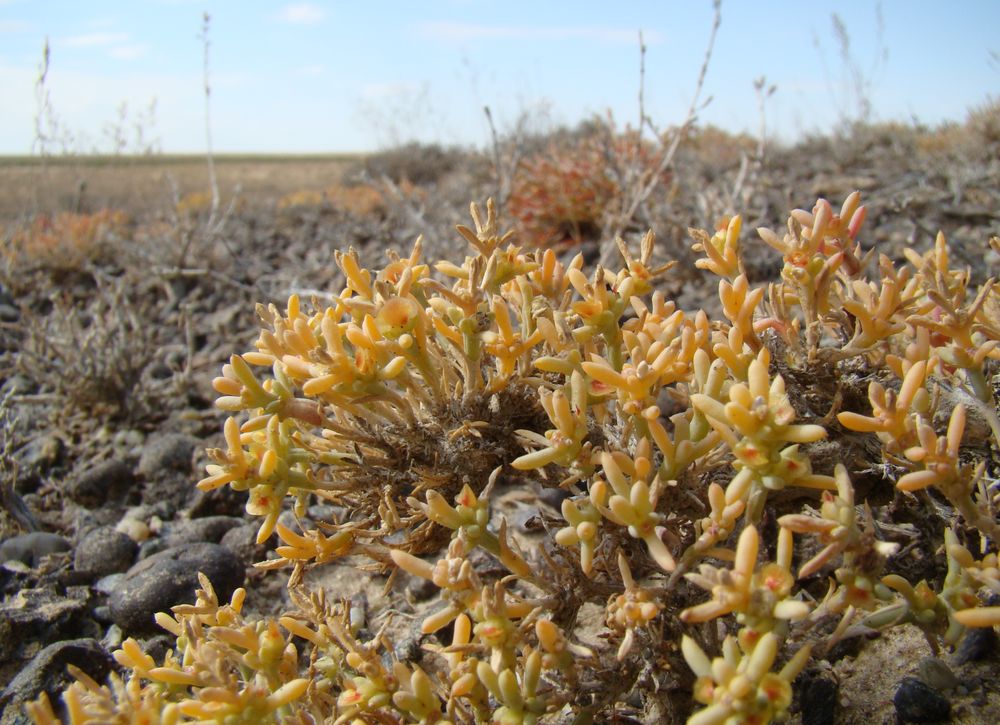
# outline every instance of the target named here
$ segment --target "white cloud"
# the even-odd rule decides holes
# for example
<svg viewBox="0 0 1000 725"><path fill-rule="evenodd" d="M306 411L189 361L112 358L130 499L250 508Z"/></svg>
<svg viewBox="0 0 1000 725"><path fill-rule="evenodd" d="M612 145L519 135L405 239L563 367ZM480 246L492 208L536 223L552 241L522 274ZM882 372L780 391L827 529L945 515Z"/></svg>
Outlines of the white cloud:
<svg viewBox="0 0 1000 725"><path fill-rule="evenodd" d="M103 47L120 44L128 41L129 35L121 33L95 32L65 37L60 42L69 47Z"/></svg>
<svg viewBox="0 0 1000 725"><path fill-rule="evenodd" d="M326 17L326 11L321 7L315 4L309 3L297 3L284 6L279 12L277 16L279 20L289 23L310 25L322 22Z"/></svg>
<svg viewBox="0 0 1000 725"><path fill-rule="evenodd" d="M149 49L149 44L135 42L128 33L96 31L89 33L85 33L64 37L57 40L56 44L71 48L103 50L107 56L115 60L135 60L145 55Z"/></svg>
<svg viewBox="0 0 1000 725"><path fill-rule="evenodd" d="M318 77L323 75L326 70L326 66L319 64L302 66L294 70L294 74L304 77Z"/></svg>
<svg viewBox="0 0 1000 725"><path fill-rule="evenodd" d="M30 28L29 24L25 22L16 20L0 20L0 33L11 33L24 32Z"/></svg>
<svg viewBox="0 0 1000 725"><path fill-rule="evenodd" d="M108 55L114 59L123 60L135 60L145 55L149 49L147 45L141 44L133 44L129 45L122 45L113 47L108 51Z"/></svg>
<svg viewBox="0 0 1000 725"><path fill-rule="evenodd" d="M450 22L427 22L416 25L418 32L426 36L442 40L453 41L488 39L519 40L554 40L577 39L590 40L607 44L623 44L638 45L639 30L592 26L502 26L484 25ZM644 42L654 44L660 42L661 38L660 34L654 31L644 33Z"/></svg>

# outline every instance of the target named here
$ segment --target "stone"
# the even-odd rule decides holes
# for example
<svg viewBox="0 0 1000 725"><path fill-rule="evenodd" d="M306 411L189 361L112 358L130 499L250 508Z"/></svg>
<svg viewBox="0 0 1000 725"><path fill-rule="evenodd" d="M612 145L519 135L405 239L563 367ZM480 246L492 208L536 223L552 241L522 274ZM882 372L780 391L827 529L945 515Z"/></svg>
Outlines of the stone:
<svg viewBox="0 0 1000 725"><path fill-rule="evenodd" d="M88 611L88 599L86 587L71 587L66 587L66 596L59 595L49 588L22 588L15 595L5 598L0 604L0 664L22 655L22 649L71 636L78 636Z"/></svg>
<svg viewBox="0 0 1000 725"><path fill-rule="evenodd" d="M73 477L66 483L66 493L73 501L92 508L100 506L109 501L117 501L125 498L135 483L135 477L131 467L116 458L96 463Z"/></svg>
<svg viewBox="0 0 1000 725"><path fill-rule="evenodd" d="M114 625L110 613L110 608L106 605L99 605L94 607L91 612L93 619L97 622L104 625L110 625L119 631L121 629Z"/></svg>
<svg viewBox="0 0 1000 725"><path fill-rule="evenodd" d="M310 505L307 510L307 517L314 522L331 523L331 524L344 521L350 518L351 515L347 508L326 503Z"/></svg>
<svg viewBox="0 0 1000 725"><path fill-rule="evenodd" d="M19 468L17 477L15 481L15 490L20 493L31 493L38 489L44 477L48 474L61 462L65 448L65 444L59 436L49 434L39 436L30 440L14 454Z"/></svg>
<svg viewBox="0 0 1000 725"><path fill-rule="evenodd" d="M102 594L109 595L120 587L125 575L124 572L110 574L97 580L93 585L94 590Z"/></svg>
<svg viewBox="0 0 1000 725"><path fill-rule="evenodd" d="M802 721L802 725L833 725L836 720L839 690L838 684L833 678L817 675L802 679L799 698Z"/></svg>
<svg viewBox="0 0 1000 725"><path fill-rule="evenodd" d="M195 479L191 473L183 473L176 471L164 470L150 478L145 479L142 489L141 500L145 503L164 503L171 509L171 514L162 520L173 519L178 512L186 508L197 490L194 485Z"/></svg>
<svg viewBox="0 0 1000 725"><path fill-rule="evenodd" d="M154 555L171 548L164 539L157 538L151 538L141 543L139 549L138 560L144 560Z"/></svg>
<svg viewBox="0 0 1000 725"><path fill-rule="evenodd" d="M267 543L257 544L256 540L259 527L257 523L246 523L236 527L229 529L219 543L237 554L246 566L264 560L267 553Z"/></svg>
<svg viewBox="0 0 1000 725"><path fill-rule="evenodd" d="M539 500L557 511L561 511L562 502L571 496L570 492L561 488L555 488L547 487L541 489L538 495Z"/></svg>
<svg viewBox="0 0 1000 725"><path fill-rule="evenodd" d="M241 516L244 512L248 493L234 490L229 486L224 486L208 491L192 488L189 499L190 503L186 513L192 519L216 515Z"/></svg>
<svg viewBox="0 0 1000 725"><path fill-rule="evenodd" d="M139 546L127 535L107 526L103 526L94 529L87 533L76 547L74 554L74 570L95 578L119 572L123 572L131 567Z"/></svg>
<svg viewBox="0 0 1000 725"><path fill-rule="evenodd" d="M170 505L162 501L143 504L131 507L122 515L122 519L134 519L147 522L152 529L154 519L168 520L173 518L174 510Z"/></svg>
<svg viewBox="0 0 1000 725"><path fill-rule="evenodd" d="M930 723L943 721L949 717L951 708L949 701L936 690L919 679L914 677L904 677L893 697L893 702L899 719L905 723Z"/></svg>
<svg viewBox="0 0 1000 725"><path fill-rule="evenodd" d="M132 518L124 518L119 521L114 528L118 531L128 536L134 541L138 543L144 542L150 538L151 534L149 526L143 521Z"/></svg>
<svg viewBox="0 0 1000 725"><path fill-rule="evenodd" d="M419 602L427 601L441 592L440 588L436 586L433 582L421 577L410 577L405 589L414 602Z"/></svg>
<svg viewBox="0 0 1000 725"><path fill-rule="evenodd" d="M178 508L175 501L170 500L170 492L164 493L160 491L160 482L146 482L143 492L144 503L130 508L122 515L122 519L134 519L145 522L148 526L150 533L154 535L158 534L163 521L168 521L175 518ZM180 478L188 481L187 486L192 487L187 476L173 474L172 478Z"/></svg>
<svg viewBox="0 0 1000 725"><path fill-rule="evenodd" d="M926 657L920 661L918 668L920 679L924 682L937 690L948 690L956 687L959 683L959 679L941 659L934 657Z"/></svg>
<svg viewBox="0 0 1000 725"><path fill-rule="evenodd" d="M166 433L149 436L141 454L138 466L138 473L148 479L157 477L165 472L170 471L188 474L193 470L193 454L198 442L193 437L178 433Z"/></svg>
<svg viewBox="0 0 1000 725"><path fill-rule="evenodd" d="M204 542L219 543L228 531L244 523L243 519L230 516L207 516L202 518L177 520L164 527L160 534L168 546L175 546L187 543Z"/></svg>
<svg viewBox="0 0 1000 725"><path fill-rule="evenodd" d="M194 543L173 547L143 559L126 572L119 585L108 598L112 620L127 632L156 631L153 615L157 612L168 612L173 605L195 602L195 591L199 586L197 574L200 570L210 579L220 601L227 601L234 590L243 584L245 573L244 565L232 551L220 545L208 543Z"/></svg>
<svg viewBox="0 0 1000 725"><path fill-rule="evenodd" d="M969 628L959 643L953 657L953 661L957 666L972 661L985 659L995 652L1000 641L995 631L991 626L986 628Z"/></svg>
<svg viewBox="0 0 1000 725"><path fill-rule="evenodd" d="M39 697L45 691L52 702L57 702L62 690L73 680L67 671L67 665L73 665L98 682L103 682L115 665L113 658L96 639L85 638L57 642L42 649L11 681L0 697L0 707L4 708L0 722L4 725L29 722L23 712L24 704Z"/></svg>
<svg viewBox="0 0 1000 725"><path fill-rule="evenodd" d="M44 557L51 554L67 551L72 547L64 537L48 532L32 532L25 534L21 534L7 539L0 543L0 562L14 559L35 568L39 565Z"/></svg>
<svg viewBox="0 0 1000 725"><path fill-rule="evenodd" d="M154 635L145 639L141 643L141 647L145 653L151 657L157 662L162 662L168 652L174 651L176 644L176 639L171 635L161 631L159 634Z"/></svg>

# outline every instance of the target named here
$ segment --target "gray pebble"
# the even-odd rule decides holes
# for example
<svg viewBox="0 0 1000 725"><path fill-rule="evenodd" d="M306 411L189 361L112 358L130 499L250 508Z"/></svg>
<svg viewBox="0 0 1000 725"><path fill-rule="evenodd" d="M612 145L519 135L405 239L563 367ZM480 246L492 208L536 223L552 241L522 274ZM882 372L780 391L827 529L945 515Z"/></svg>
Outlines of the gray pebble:
<svg viewBox="0 0 1000 725"><path fill-rule="evenodd" d="M247 492L235 491L228 485L207 492L193 487L188 500L187 515L192 519L216 515L224 515L240 517L244 513L247 500Z"/></svg>
<svg viewBox="0 0 1000 725"><path fill-rule="evenodd" d="M285 509L279 514L278 523L295 532L300 533L304 531L315 527L315 525L308 517L298 518L292 509ZM261 522L259 518L256 521Z"/></svg>
<svg viewBox="0 0 1000 725"><path fill-rule="evenodd" d="M0 546L0 563L11 559L19 561L32 567L37 567L43 558L50 554L67 551L71 548L70 543L63 537L47 532L31 532L6 539Z"/></svg>
<svg viewBox="0 0 1000 725"><path fill-rule="evenodd" d="M348 513L345 508L324 503L309 506L307 512L308 517L314 521L328 523L332 523L342 521L347 517Z"/></svg>
<svg viewBox="0 0 1000 725"><path fill-rule="evenodd" d="M0 708L5 708L3 722L18 722L12 715L22 713L24 703L39 697L42 692L48 693L50 700L57 703L62 689L72 680L67 671L67 665L74 665L98 682L102 682L115 665L114 660L96 639L86 638L57 642L42 649L11 681L0 697Z"/></svg>
<svg viewBox="0 0 1000 725"><path fill-rule="evenodd" d="M411 576L406 585L406 590L415 602L427 601L441 592L440 588L431 581L421 577Z"/></svg>
<svg viewBox="0 0 1000 725"><path fill-rule="evenodd" d="M103 624L115 626L117 629L117 625L113 625L113 621L110 614L110 608L106 605L100 605L93 608L91 613L95 620Z"/></svg>
<svg viewBox="0 0 1000 725"><path fill-rule="evenodd" d="M98 507L111 500L124 499L136 481L132 469L121 460L111 459L96 464L79 473L69 480L66 486L66 494L76 502L89 507Z"/></svg>
<svg viewBox="0 0 1000 725"><path fill-rule="evenodd" d="M959 643L953 657L954 664L961 665L971 661L981 660L986 658L996 651L998 643L998 636L992 627L985 628L969 628Z"/></svg>
<svg viewBox="0 0 1000 725"><path fill-rule="evenodd" d="M15 657L26 647L47 643L70 636L80 636L81 628L86 627L86 614L88 610L88 594L87 587L68 586L64 597L51 589L35 588L22 588L14 596L5 598L0 604L0 662L5 662Z"/></svg>
<svg viewBox="0 0 1000 725"><path fill-rule="evenodd" d="M131 429L118 430L114 435L112 440L114 447L127 450L137 449L145 442L145 436L141 431L130 428Z"/></svg>
<svg viewBox="0 0 1000 725"><path fill-rule="evenodd" d="M139 546L128 536L110 527L104 526L93 529L85 535L76 548L74 555L74 570L95 578L118 572L124 572L132 565Z"/></svg>
<svg viewBox="0 0 1000 725"><path fill-rule="evenodd" d="M36 437L29 441L14 454L19 468L17 477L15 481L15 490L20 493L30 493L36 491L43 479L51 470L61 462L65 448L65 444L61 438L52 434Z"/></svg>
<svg viewBox="0 0 1000 725"><path fill-rule="evenodd" d="M165 433L167 434L151 435L144 446L138 465L138 472L146 478L154 478L167 471L190 473L193 468L193 454L198 442L192 436L176 433Z"/></svg>
<svg viewBox="0 0 1000 725"><path fill-rule="evenodd" d="M173 518L174 510L170 505L162 501L152 503L146 503L136 506L131 507L123 514L122 519L131 518L148 522L154 517L158 517L162 520L167 520Z"/></svg>
<svg viewBox="0 0 1000 725"><path fill-rule="evenodd" d="M240 526L228 529L219 543L232 551L247 565L264 560L268 548L267 543L257 545L256 540L260 524L254 523L247 523Z"/></svg>
<svg viewBox="0 0 1000 725"><path fill-rule="evenodd" d="M93 584L93 588L101 594L109 595L116 589L121 586L121 583L124 578L124 573L116 573L102 577Z"/></svg>
<svg viewBox="0 0 1000 725"><path fill-rule="evenodd" d="M244 523L243 519L230 516L208 516L203 518L191 519L182 519L171 523L161 532L161 536L170 547L188 543L204 542L219 543L228 531Z"/></svg>
<svg viewBox="0 0 1000 725"><path fill-rule="evenodd" d="M933 657L926 657L920 661L918 668L920 678L925 683L938 690L947 690L955 687L960 683L957 677L941 659Z"/></svg>
<svg viewBox="0 0 1000 725"><path fill-rule="evenodd" d="M80 541L92 530L101 526L113 525L118 519L118 512L111 507L86 508L79 505L74 512L72 528L76 533L75 541Z"/></svg>
<svg viewBox="0 0 1000 725"><path fill-rule="evenodd" d="M161 632L139 642L142 650L157 662L162 662L168 652L175 650L176 640L172 635L166 634Z"/></svg>
<svg viewBox="0 0 1000 725"><path fill-rule="evenodd" d="M142 542L139 547L138 560L142 561L166 550L170 547L165 540L158 538L154 538Z"/></svg>
<svg viewBox="0 0 1000 725"><path fill-rule="evenodd" d="M937 722L947 719L950 714L950 702L940 693L917 678L911 677L905 677L901 682L893 697L893 702L899 719L905 723L930 723Z"/></svg>
<svg viewBox="0 0 1000 725"><path fill-rule="evenodd" d="M197 478L191 473L185 473L165 469L155 474L151 474L144 480L142 488L142 501L146 503L166 503L174 513L188 507L190 501L198 490L195 486ZM174 518L173 514L166 518Z"/></svg>
<svg viewBox="0 0 1000 725"><path fill-rule="evenodd" d="M127 632L140 631L154 631L156 627L153 615L157 612L169 612L170 607L183 603L193 603L195 592L199 585L197 574L200 570L210 579L220 601L226 601L237 587L242 585L245 573L244 565L232 551L217 544L195 543L174 547L153 555L139 562L125 574L119 586L108 598L112 619Z"/></svg>
<svg viewBox="0 0 1000 725"><path fill-rule="evenodd" d="M15 454L20 464L41 468L47 468L57 464L65 448L65 444L59 436L48 434L31 439L20 449Z"/></svg>
<svg viewBox="0 0 1000 725"><path fill-rule="evenodd" d="M562 501L570 497L570 492L561 488L555 488L547 487L541 489L538 495L539 500L548 505L557 511L561 511Z"/></svg>

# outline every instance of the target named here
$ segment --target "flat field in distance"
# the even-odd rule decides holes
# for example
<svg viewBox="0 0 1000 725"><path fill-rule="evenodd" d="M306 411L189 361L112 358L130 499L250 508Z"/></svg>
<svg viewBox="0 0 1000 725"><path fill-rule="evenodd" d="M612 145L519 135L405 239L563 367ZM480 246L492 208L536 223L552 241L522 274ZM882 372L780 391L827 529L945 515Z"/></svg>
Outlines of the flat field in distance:
<svg viewBox="0 0 1000 725"><path fill-rule="evenodd" d="M208 168L205 155L120 156L65 156L44 158L24 156L0 156L0 223L10 222L40 210L62 210L73 211L100 208L122 209L134 214L149 213L171 207L178 198L208 191ZM216 155L215 165L220 195L226 201L239 189L239 196L250 203L277 199L301 189L322 189L339 181L345 168L360 157L348 154L312 155L241 155Z"/></svg>

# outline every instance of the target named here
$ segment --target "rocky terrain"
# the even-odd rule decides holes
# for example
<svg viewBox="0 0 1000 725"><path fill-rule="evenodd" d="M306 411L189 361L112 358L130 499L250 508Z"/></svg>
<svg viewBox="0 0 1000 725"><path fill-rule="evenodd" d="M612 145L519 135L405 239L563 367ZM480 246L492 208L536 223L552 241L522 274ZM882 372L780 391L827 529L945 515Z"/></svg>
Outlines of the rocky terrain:
<svg viewBox="0 0 1000 725"><path fill-rule="evenodd" d="M253 568L268 556L239 496L225 488L203 494L194 487L207 460L203 450L220 444L223 415L213 407L212 379L232 353L248 350L256 336L255 303L282 304L293 291L307 298L338 286L332 254L353 245L368 265L381 264L386 249L407 250L420 233L429 260L461 248L453 225L466 222L468 202L492 196L515 207L520 160L566 152L579 140L569 132L552 138L507 140L488 154L414 146L364 159L338 159L325 165L298 160L246 162L223 179L217 206L196 173L171 186L170 165L122 163L97 169L81 162L64 174L43 166L0 166L0 195L6 199L0 281L0 712L0 724L25 722L21 704L43 692L57 693L71 663L99 681L117 666L109 653L131 634L154 656L171 642L154 624L152 614L192 600L198 570L208 575L222 597L245 585L249 610L275 614L287 604L283 572ZM1000 263L987 241L1000 232L1000 136L995 108L991 121L930 130L894 124L858 127L838 136L809 139L789 148L767 148L708 129L690 135L649 197L625 220L612 203L593 212L583 233L556 242L596 263L615 229L634 242L647 226L656 232L666 256L683 262L666 277L664 290L686 310L719 304L701 272L693 268L687 227L710 228L725 214L743 213L745 236L758 226L780 228L788 210L826 196L835 205L860 188L869 212L862 244L900 260L904 246L926 251L940 229L977 283L997 274ZM950 713L953 723L999 721L995 632L980 629L956 651L933 658L921 634L902 628L882 638L859 632L798 687L804 723L923 721ZM367 580L342 567L322 575L359 600L378 597L384 579ZM774 276L778 256L763 250L752 259L753 282ZM917 564L932 579L943 560L939 557ZM14 202L15 190L34 184L39 194ZM162 181L136 199L138 178ZM252 185L266 170L268 185Z"/></svg>

